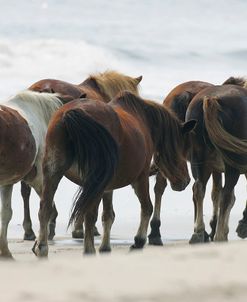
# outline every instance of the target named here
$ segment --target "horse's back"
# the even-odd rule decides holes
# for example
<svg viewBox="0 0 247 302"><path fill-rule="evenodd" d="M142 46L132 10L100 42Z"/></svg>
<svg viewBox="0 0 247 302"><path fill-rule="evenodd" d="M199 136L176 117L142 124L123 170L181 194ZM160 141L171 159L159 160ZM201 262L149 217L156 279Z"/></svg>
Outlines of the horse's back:
<svg viewBox="0 0 247 302"><path fill-rule="evenodd" d="M171 91L166 97L163 102L164 106L172 109L177 115L180 120L184 121L187 108L189 104L195 95L205 88L213 86L213 85L207 82L199 81L189 81L184 83L180 84L173 89Z"/></svg>
<svg viewBox="0 0 247 302"><path fill-rule="evenodd" d="M42 92L54 93L58 93L62 95L66 95L70 96L74 98L78 98L82 95L83 91L78 86L64 81L53 79L43 79L31 85L28 89L33 91Z"/></svg>
<svg viewBox="0 0 247 302"><path fill-rule="evenodd" d="M18 181L24 177L31 169L35 158L36 150L36 146L34 138L27 122L17 111L11 108L1 105L0 116L0 184L4 184L11 183Z"/></svg>

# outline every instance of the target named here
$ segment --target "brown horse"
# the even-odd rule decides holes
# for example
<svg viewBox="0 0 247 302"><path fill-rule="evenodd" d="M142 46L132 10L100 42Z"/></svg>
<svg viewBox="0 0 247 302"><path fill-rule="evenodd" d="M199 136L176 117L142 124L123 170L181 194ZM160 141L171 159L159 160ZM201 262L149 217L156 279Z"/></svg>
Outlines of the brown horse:
<svg viewBox="0 0 247 302"><path fill-rule="evenodd" d="M247 137L246 126L247 106L246 102L247 96L247 90L241 87L233 85L224 85L222 86L215 86L204 89L195 96L188 107L186 114L186 120L193 118L197 119L198 123L194 131L194 135L192 139L191 161L193 177L195 178L195 183L193 187L195 202L197 203L197 207L194 236L200 237L205 230L202 207L205 190L208 179L210 175L213 171L224 172L225 176L225 182L223 188L219 193L220 197L219 204L219 213L214 240L219 241L226 241L229 233L228 223L230 212L235 200L234 189L240 174L247 174ZM243 233L246 233L247 225L241 225Z"/></svg>
<svg viewBox="0 0 247 302"><path fill-rule="evenodd" d="M164 106L173 110L180 120L184 122L187 108L195 95L205 88L215 86L212 84L207 82L197 81L188 81L177 86L168 94L163 103ZM206 232L197 232L197 216L202 210L202 204L197 202L198 198L197 193L196 183L193 188L194 214L195 212L195 231L189 243L208 242L209 237L213 240L217 224L218 208L219 201L222 188L222 180L221 173L217 171L212 171L212 178L213 184L211 196L213 203L213 214L210 222L211 230L210 236ZM162 196L167 185L167 181L159 171L156 177L156 181L154 189L155 193L155 204L153 216L151 222L151 232L149 236L149 244L158 245L162 245L160 230L160 212ZM243 78L230 77L222 84L225 85L231 84L244 87L247 81ZM247 236L240 232L242 229L244 233L245 228L238 227L239 236ZM246 219L240 222L243 224L247 222ZM244 213L247 213L247 206L246 209ZM193 167L191 167L191 168L193 172ZM197 212L197 207L199 208Z"/></svg>
<svg viewBox="0 0 247 302"><path fill-rule="evenodd" d="M146 237L149 220L152 213L152 205L149 194L149 179L150 163L153 155L157 165L169 179L174 190L183 190L189 184L189 178L184 151L188 133L194 126L196 121L190 121L183 125L179 121L174 114L162 106L151 101L146 101L129 92L125 92L108 104L90 100L84 102L74 101L64 107L55 114L51 122L47 133L45 157L43 162L44 188L40 204L39 216L40 220L40 232L39 237L34 246L33 250L37 256L47 256L48 252L47 237L47 225L51 211L53 197L63 174L76 183L82 186L74 203L73 211L69 223L85 215L85 234L84 249L85 253L95 253L93 227L96 220L98 206L103 193L132 184L141 205L141 219L139 228L132 248L142 248L146 241ZM110 251L110 231L113 220L112 206L110 202L103 210L103 221L104 233L100 251Z"/></svg>
<svg viewBox="0 0 247 302"><path fill-rule="evenodd" d="M1 215L0 252L0 256L5 257L12 257L8 247L7 236L8 225L12 217L11 198L13 185L19 181L23 180L35 189L38 195L41 196L42 185L41 160L43 156L45 137L49 121L52 115L57 109L63 105L61 97L47 93L39 93L28 91L24 91L11 98L5 103L0 106L0 184L0 189L2 206ZM51 218L52 220L54 213L53 209Z"/></svg>
<svg viewBox="0 0 247 302"><path fill-rule="evenodd" d="M29 90L40 92L57 93L64 96L70 96L72 99L83 98L86 94L88 98L101 101L106 103L110 101L115 95L124 90L127 90L138 95L138 86L143 77L141 76L135 78L113 71L106 71L106 72L90 75L83 83L76 85L63 81L52 79L47 79L41 80L33 84L29 88ZM25 231L24 236L24 240L35 240L35 235L32 229L32 224L30 214L29 202L31 189L25 182L21 182L21 191L24 203L24 217L23 226ZM76 221L72 233L72 238L83 238L83 226L81 221ZM50 227L49 240L52 240L55 234L56 214L50 222ZM106 192L103 197L103 203L109 203L112 198L112 192ZM99 235L96 226L95 228L95 235Z"/></svg>

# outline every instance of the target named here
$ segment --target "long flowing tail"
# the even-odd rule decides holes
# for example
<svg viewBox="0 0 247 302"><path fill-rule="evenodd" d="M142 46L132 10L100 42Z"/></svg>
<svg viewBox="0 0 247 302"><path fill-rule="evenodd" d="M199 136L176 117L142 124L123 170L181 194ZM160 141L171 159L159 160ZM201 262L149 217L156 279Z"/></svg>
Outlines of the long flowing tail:
<svg viewBox="0 0 247 302"><path fill-rule="evenodd" d="M83 181L83 187L81 187L74 201L71 214L69 221L69 225L76 220L83 216L89 207L93 205L94 200L102 194L114 175L118 162L118 147L115 141L109 132L100 124L94 120L81 110L79 109L74 109L69 111L64 115L63 120L67 133L68 133L78 166L78 171Z"/></svg>
<svg viewBox="0 0 247 302"><path fill-rule="evenodd" d="M228 164L237 168L241 170L247 168L247 164L237 162L230 157L230 153L240 155L247 155L247 140L236 137L231 134L224 129L223 123L219 113L223 114L222 108L220 104L218 99L214 97L213 98L205 97L203 101L203 105L204 117L205 124L209 137L211 141L215 147L221 154L224 159Z"/></svg>

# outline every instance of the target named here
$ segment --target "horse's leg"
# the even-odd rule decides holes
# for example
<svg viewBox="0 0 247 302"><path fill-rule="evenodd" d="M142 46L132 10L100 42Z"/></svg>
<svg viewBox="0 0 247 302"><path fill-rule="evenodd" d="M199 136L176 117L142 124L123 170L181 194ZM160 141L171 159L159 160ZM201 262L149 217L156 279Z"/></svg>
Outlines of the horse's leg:
<svg viewBox="0 0 247 302"><path fill-rule="evenodd" d="M161 222L160 218L161 202L162 196L167 185L167 181L162 175L159 171L157 174L156 181L154 188L155 198L155 204L153 216L150 224L151 228L151 232L148 237L150 246L151 245L163 245L160 232L160 228Z"/></svg>
<svg viewBox="0 0 247 302"><path fill-rule="evenodd" d="M84 232L83 225L84 219L82 218L78 219L77 219L74 224L74 228L72 232L72 238L79 239L83 239L84 237Z"/></svg>
<svg viewBox="0 0 247 302"><path fill-rule="evenodd" d="M247 203L246 201L246 206L244 211L243 214L243 218L240 220L237 228L236 231L239 237L243 239L247 237ZM246 179L247 178L247 174L245 174Z"/></svg>
<svg viewBox="0 0 247 302"><path fill-rule="evenodd" d="M205 226L203 218L203 202L205 194L206 186L207 183L210 176L211 172L207 166L201 165L200 166L196 164L192 163L192 173L196 181L195 182L193 186L193 197L194 207L195 211L194 232L189 242L190 244L208 242L209 235L207 234L205 230Z"/></svg>
<svg viewBox="0 0 247 302"><path fill-rule="evenodd" d="M55 235L56 221L56 217L57 219L58 214L55 204L54 200L53 202L53 206L51 216L49 222L48 230L49 228L48 240L53 240L53 239Z"/></svg>
<svg viewBox="0 0 247 302"><path fill-rule="evenodd" d="M85 219L81 218L77 220L76 220L74 224L74 228L72 232L72 238L79 239L83 239L84 237L84 230L83 226L84 220ZM97 228L95 224L94 229L94 236L100 236L100 233L99 233Z"/></svg>
<svg viewBox="0 0 247 302"><path fill-rule="evenodd" d="M217 241L227 241L228 239L228 235L229 229L228 224L230 212L232 207L233 207L235 200L234 192L234 188L238 180L240 175L238 170L228 166L226 166L225 171L225 182L224 186L222 190L222 196L220 202L219 215L214 240Z"/></svg>
<svg viewBox="0 0 247 302"><path fill-rule="evenodd" d="M221 173L217 172L213 171L215 172L212 172L213 185L211 195L212 200L213 204L213 214L210 222L211 230L210 237L213 242L214 234L215 236L217 222L219 209L219 205L221 197L222 189L222 178Z"/></svg>
<svg viewBox="0 0 247 302"><path fill-rule="evenodd" d="M94 204L86 213L84 217L85 228L84 241L84 254L93 254L97 251L95 251L94 242L94 227L97 220L99 203L100 203L101 197L96 200L92 201L93 205Z"/></svg>
<svg viewBox="0 0 247 302"><path fill-rule="evenodd" d="M149 193L149 180L147 175L142 175L133 185L133 187L141 205L141 219L137 234L136 235L134 239L135 241L134 245L131 246L131 249L138 249L143 248L146 242L147 236L147 231L150 218L152 214L153 209L153 205L152 205Z"/></svg>
<svg viewBox="0 0 247 302"><path fill-rule="evenodd" d="M35 240L36 237L34 232L32 229L32 223L30 215L30 210L29 203L31 191L31 187L23 181L21 183L21 194L23 199L24 205L24 218L23 222L24 234L24 240Z"/></svg>
<svg viewBox="0 0 247 302"><path fill-rule="evenodd" d="M7 234L8 226L10 221L12 217L12 213L11 202L12 193L13 185L5 185L7 186L3 186L0 188L1 194L1 200L2 204L1 215L1 223L0 244L0 255L1 257L12 258L12 256L10 252L8 247Z"/></svg>
<svg viewBox="0 0 247 302"><path fill-rule="evenodd" d="M115 218L115 215L112 202L113 191L108 192L104 193L103 198L103 212L102 216L103 232L103 237L101 245L99 249L100 252L109 252L111 251L110 242L110 234L111 228Z"/></svg>

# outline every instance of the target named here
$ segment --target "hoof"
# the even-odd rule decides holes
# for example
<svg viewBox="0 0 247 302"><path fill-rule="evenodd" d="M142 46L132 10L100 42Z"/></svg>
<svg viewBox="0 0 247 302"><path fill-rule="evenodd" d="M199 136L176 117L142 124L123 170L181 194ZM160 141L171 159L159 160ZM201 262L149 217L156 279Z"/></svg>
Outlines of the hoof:
<svg viewBox="0 0 247 302"><path fill-rule="evenodd" d="M83 230L76 230L72 231L72 238L77 239L83 239L84 238L84 234Z"/></svg>
<svg viewBox="0 0 247 302"><path fill-rule="evenodd" d="M161 237L149 237L149 245L162 246L163 246L163 241L162 243Z"/></svg>
<svg viewBox="0 0 247 302"><path fill-rule="evenodd" d="M134 250L141 249L143 248L146 242L147 241L143 238L136 237L134 238L135 242L130 248L130 250Z"/></svg>
<svg viewBox="0 0 247 302"><path fill-rule="evenodd" d="M203 231L199 233L194 233L191 238L189 242L190 244L205 243L209 242L209 236L206 231Z"/></svg>
<svg viewBox="0 0 247 302"><path fill-rule="evenodd" d="M43 243L39 243L38 241L35 241L35 243L32 249L33 252L36 256L40 258L47 257L48 255L48 247L47 245Z"/></svg>
<svg viewBox="0 0 247 302"><path fill-rule="evenodd" d="M33 232L28 234L26 233L24 234L24 238L22 239L29 241L34 241L36 238L35 233Z"/></svg>
<svg viewBox="0 0 247 302"><path fill-rule="evenodd" d="M99 248L99 252L102 253L110 253L111 251L111 247L109 246L103 246Z"/></svg>
<svg viewBox="0 0 247 302"><path fill-rule="evenodd" d="M237 228L236 231L239 237L243 239L247 238L247 223L240 220Z"/></svg>
<svg viewBox="0 0 247 302"><path fill-rule="evenodd" d="M14 260L14 259L11 253L9 251L5 253L0 253L0 261L9 260Z"/></svg>

